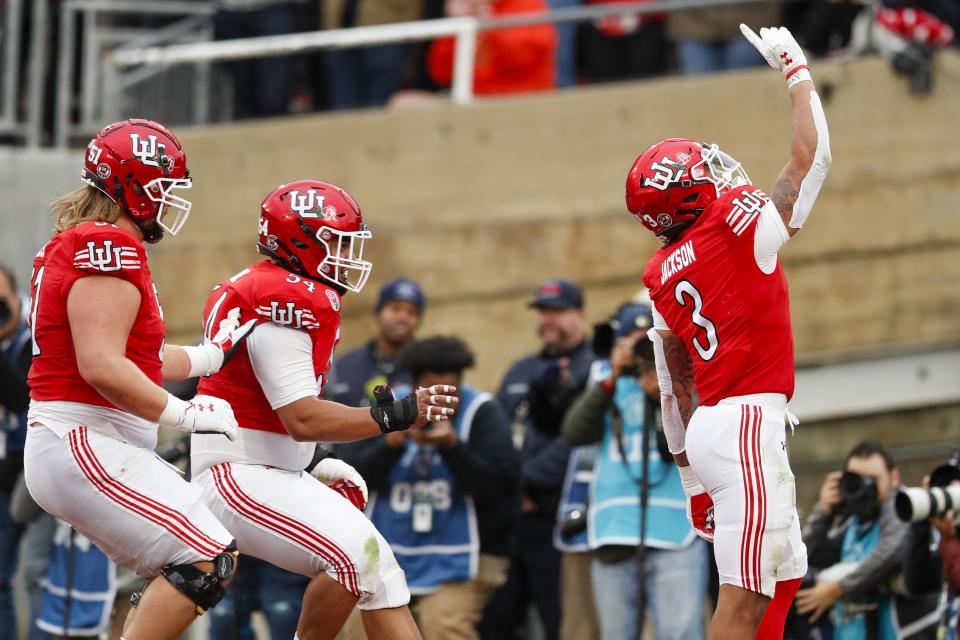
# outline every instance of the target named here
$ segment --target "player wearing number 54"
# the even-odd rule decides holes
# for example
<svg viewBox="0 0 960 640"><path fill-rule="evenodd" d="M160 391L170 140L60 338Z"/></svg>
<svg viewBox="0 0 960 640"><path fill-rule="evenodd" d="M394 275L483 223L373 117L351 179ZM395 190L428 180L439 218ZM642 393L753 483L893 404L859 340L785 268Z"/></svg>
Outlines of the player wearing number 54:
<svg viewBox="0 0 960 640"><path fill-rule="evenodd" d="M642 277L653 301L653 328L648 332L655 348L665 436L679 468L688 503L688 516L698 535L713 541L721 587L709 638L742 639L782 637L784 617L808 565L795 504L795 488L786 450L785 418L795 421L786 409L794 387L794 358L787 283L777 252L805 224L831 164L827 123L804 53L786 28L763 28L759 34L741 24L742 33L772 67L783 72L792 105L791 155L768 196L753 185L742 165L716 145L676 138L659 141L638 157L627 176L626 197L628 210L665 243L648 264ZM700 400L694 412L694 391Z"/></svg>
<svg viewBox="0 0 960 640"><path fill-rule="evenodd" d="M402 351L397 367L410 373L415 386L446 384L458 387L460 399L457 415L451 420L392 434L376 441L339 446L337 451L363 475L372 491L367 513L391 546L404 571L419 614L418 623L425 639L478 638L474 627L493 590L505 582L520 511L519 484L521 463L512 442L508 417L491 395L461 384L464 370L473 365L474 356L460 338L435 337L413 342ZM348 624L348 640L360 638L359 630Z"/></svg>

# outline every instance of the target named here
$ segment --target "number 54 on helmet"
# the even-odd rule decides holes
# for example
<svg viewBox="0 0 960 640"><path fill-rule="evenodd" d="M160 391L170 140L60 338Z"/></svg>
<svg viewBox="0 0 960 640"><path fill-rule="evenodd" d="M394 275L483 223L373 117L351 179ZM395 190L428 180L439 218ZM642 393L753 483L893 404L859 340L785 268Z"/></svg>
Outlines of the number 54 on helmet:
<svg viewBox="0 0 960 640"><path fill-rule="evenodd" d="M364 242L372 237L363 220L359 206L352 196L337 185L317 180L300 180L281 185L268 194L262 203L259 224L258 251L293 272L312 279L323 279L340 289L358 292L362 289L370 274L372 263L363 259Z"/></svg>

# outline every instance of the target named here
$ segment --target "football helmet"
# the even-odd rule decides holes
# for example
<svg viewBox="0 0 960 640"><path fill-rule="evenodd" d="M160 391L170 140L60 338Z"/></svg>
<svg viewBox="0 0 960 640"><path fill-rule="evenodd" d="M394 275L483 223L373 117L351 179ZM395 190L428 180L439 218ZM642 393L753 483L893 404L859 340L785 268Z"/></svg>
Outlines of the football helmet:
<svg viewBox="0 0 960 640"><path fill-rule="evenodd" d="M274 259L291 271L313 279L321 278L344 290L359 292L367 281L373 264L363 259L363 245L372 235L363 221L359 206L351 195L337 185L317 180L300 180L280 185L262 201L259 223L258 251L263 255Z"/></svg>
<svg viewBox="0 0 960 640"><path fill-rule="evenodd" d="M159 241L165 230L175 236L189 216L191 202L173 194L173 189L189 189L192 183L186 163L186 156L178 139L161 124L148 120L130 119L109 125L101 130L89 143L86 150L82 180L105 194L133 219L143 232L145 241L153 243Z"/></svg>
<svg viewBox="0 0 960 640"><path fill-rule="evenodd" d="M626 181L626 203L628 210L655 234L667 242L671 241L682 231L693 223L710 203L732 188L752 184L740 163L713 144L705 144L682 138L673 138L660 141L641 154L632 165Z"/></svg>

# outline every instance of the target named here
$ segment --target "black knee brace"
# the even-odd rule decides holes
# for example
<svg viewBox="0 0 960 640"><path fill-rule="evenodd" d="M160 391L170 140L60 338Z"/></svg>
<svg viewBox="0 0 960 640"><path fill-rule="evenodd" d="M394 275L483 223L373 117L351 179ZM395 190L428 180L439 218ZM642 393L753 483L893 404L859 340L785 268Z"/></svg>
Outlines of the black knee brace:
<svg viewBox="0 0 960 640"><path fill-rule="evenodd" d="M183 593L195 603L198 615L202 615L206 610L215 606L224 597L225 589L222 583L229 581L233 576L236 569L238 552L235 542L231 544L213 560L214 568L213 572L205 572L192 565L173 565L162 568L161 572L168 582Z"/></svg>

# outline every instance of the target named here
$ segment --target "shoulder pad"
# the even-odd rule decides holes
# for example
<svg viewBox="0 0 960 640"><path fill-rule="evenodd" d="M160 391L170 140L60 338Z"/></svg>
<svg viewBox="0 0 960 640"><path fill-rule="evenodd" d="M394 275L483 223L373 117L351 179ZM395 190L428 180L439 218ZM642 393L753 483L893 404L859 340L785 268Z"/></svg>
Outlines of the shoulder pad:
<svg viewBox="0 0 960 640"><path fill-rule="evenodd" d="M123 272L137 272L146 266L146 257L143 245L133 234L110 223L95 222L82 224L73 229L74 241L72 251L72 265L79 270L118 275Z"/></svg>
<svg viewBox="0 0 960 640"><path fill-rule="evenodd" d="M339 295L328 287L312 280L306 279L288 272L272 271L260 271L249 274L253 281L253 303L256 312L263 321L296 329L315 330L330 322L339 319L341 306Z"/></svg>
<svg viewBox="0 0 960 640"><path fill-rule="evenodd" d="M725 223L735 235L740 236L755 224L763 207L771 200L761 189L751 186L745 186L734 189L725 194L711 206L718 207L717 216L722 216Z"/></svg>

